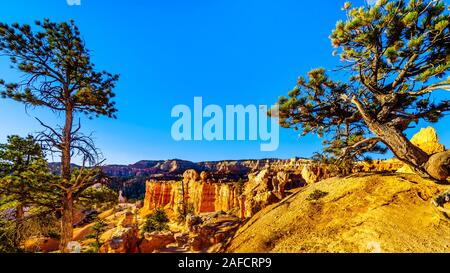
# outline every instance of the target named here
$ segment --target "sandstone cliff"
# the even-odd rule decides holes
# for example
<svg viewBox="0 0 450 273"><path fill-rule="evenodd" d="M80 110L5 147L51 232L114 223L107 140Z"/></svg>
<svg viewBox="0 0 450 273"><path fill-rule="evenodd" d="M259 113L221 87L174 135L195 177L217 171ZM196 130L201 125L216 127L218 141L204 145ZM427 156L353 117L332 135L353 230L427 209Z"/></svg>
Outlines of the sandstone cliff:
<svg viewBox="0 0 450 273"><path fill-rule="evenodd" d="M157 181L148 181L146 187L146 192L143 209L144 213L159 208L164 208L173 216L178 213L184 204L191 208L195 214L210 212L224 211L238 216L242 218L251 218L256 212L269 205L280 201L287 195L287 191L291 189L301 187L309 183L314 183L320 180L324 172L304 165L301 172L283 171L278 171L271 169L264 169L248 175L248 181L228 182L220 182L221 178L217 178L216 173L210 174L206 172L199 173L194 170L189 170L185 172L183 181L169 181L165 182Z"/></svg>
<svg viewBox="0 0 450 273"><path fill-rule="evenodd" d="M181 209L183 198L182 183L184 183L185 190L184 194L184 198L186 205L191 206L196 214L207 212L224 211L229 211L238 206L239 188L236 183L232 183L218 184L192 180L184 181L171 181L167 182L149 181L147 183L143 209L146 211L151 211L158 208L164 208L175 214Z"/></svg>

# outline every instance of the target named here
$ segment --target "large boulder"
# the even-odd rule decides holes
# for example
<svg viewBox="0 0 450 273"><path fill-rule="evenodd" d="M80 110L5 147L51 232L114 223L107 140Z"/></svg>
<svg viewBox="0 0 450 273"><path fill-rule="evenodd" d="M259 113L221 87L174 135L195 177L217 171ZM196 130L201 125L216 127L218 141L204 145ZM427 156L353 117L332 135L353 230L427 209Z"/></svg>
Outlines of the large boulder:
<svg viewBox="0 0 450 273"><path fill-rule="evenodd" d="M280 200L278 199L272 191L272 174L269 169L265 169L261 171L253 174L249 174L249 181L245 184L243 193L240 211L243 213L242 218L248 218L252 216L257 212L263 208L276 202Z"/></svg>
<svg viewBox="0 0 450 273"><path fill-rule="evenodd" d="M428 154L430 155L439 154L442 156L433 156L430 161L427 168L431 172L432 172L434 177L440 177L440 176L444 177L443 172L433 167L433 163L437 163L443 160L447 160L441 154L445 152L445 146L441 144L440 145L438 136L436 130L432 127L426 127L428 128L423 128L416 134L411 138L411 143L418 147ZM397 170L398 173L414 173L411 167L405 164L404 166ZM441 179L445 181L445 178Z"/></svg>
<svg viewBox="0 0 450 273"><path fill-rule="evenodd" d="M144 238L140 244L139 246L141 254L142 253L152 253L156 250L163 248L172 243L176 242L175 238L173 233L169 231L164 231L166 232L158 232L146 233L144 234Z"/></svg>
<svg viewBox="0 0 450 273"><path fill-rule="evenodd" d="M253 195L250 197L246 197L245 202L245 207L244 212L245 214L243 218L250 218L258 212L268 206L275 203L279 202L280 200L273 192L269 191L264 191L266 192L258 192Z"/></svg>
<svg viewBox="0 0 450 273"><path fill-rule="evenodd" d="M100 250L101 253L137 253L138 249L139 239L138 240L139 230L135 227L127 227L129 228L121 227L117 227L112 233L111 239L104 244Z"/></svg>
<svg viewBox="0 0 450 273"><path fill-rule="evenodd" d="M242 218L249 218L259 211L268 206L278 202L286 197L286 191L291 189L305 186L307 182L305 180L302 174L289 171L279 171L271 168L267 168L257 172L248 175L249 181L244 186L243 192L239 199L239 216ZM321 172L316 170L317 175L321 175ZM318 180L317 176L314 181Z"/></svg>
<svg viewBox="0 0 450 273"><path fill-rule="evenodd" d="M282 199L286 197L286 190L290 190L290 189L302 187L306 185L306 182L302 175L300 174L290 172L282 171L278 171L272 180L273 189L273 193L280 199Z"/></svg>
<svg viewBox="0 0 450 273"><path fill-rule="evenodd" d="M308 165L304 165L301 174L302 177L307 184L311 184L316 183L324 179L326 179L330 177L330 175L326 169L324 167L317 164L306 164Z"/></svg>
<svg viewBox="0 0 450 273"><path fill-rule="evenodd" d="M127 211L118 222L116 227L102 234L102 239L107 242L101 247L100 252L105 253L137 253L139 249L138 250L139 240L139 231L138 224L136 219L136 215L129 211Z"/></svg>
<svg viewBox="0 0 450 273"><path fill-rule="evenodd" d="M432 155L428 161L425 167L428 173L433 177L441 181L443 181L447 179L450 175L450 169L446 166L450 166L450 151L445 151L447 152L443 152L437 153Z"/></svg>
<svg viewBox="0 0 450 273"><path fill-rule="evenodd" d="M211 251L215 252L223 246L227 240L233 237L237 229L239 228L241 221L238 217L228 215L222 212L216 212L214 213L207 213L196 216L202 219L196 222L198 224L193 225L190 231L191 235L187 243L187 245L192 252L200 252ZM186 242L185 236L179 244L180 245Z"/></svg>

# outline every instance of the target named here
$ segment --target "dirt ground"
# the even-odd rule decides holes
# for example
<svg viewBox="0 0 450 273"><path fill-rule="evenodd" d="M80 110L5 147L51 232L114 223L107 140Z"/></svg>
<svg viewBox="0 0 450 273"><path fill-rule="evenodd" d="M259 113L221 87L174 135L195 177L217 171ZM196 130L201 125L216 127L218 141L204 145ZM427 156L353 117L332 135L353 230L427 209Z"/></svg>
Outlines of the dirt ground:
<svg viewBox="0 0 450 273"><path fill-rule="evenodd" d="M374 174L359 174L346 178L332 178L307 187L291 195L281 202L261 211L240 229L227 248L227 252L279 252L283 253L334 252L358 253L375 252L446 252L450 252L450 221L432 205L431 201L436 195L450 190L450 186L439 185L412 174L394 174L390 175Z"/></svg>

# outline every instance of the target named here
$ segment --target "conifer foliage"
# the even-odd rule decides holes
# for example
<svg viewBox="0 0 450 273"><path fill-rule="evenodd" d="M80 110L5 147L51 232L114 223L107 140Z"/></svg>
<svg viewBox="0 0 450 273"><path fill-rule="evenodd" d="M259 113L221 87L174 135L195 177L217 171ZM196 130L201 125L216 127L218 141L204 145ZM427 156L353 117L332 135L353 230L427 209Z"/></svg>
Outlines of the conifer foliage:
<svg viewBox="0 0 450 273"><path fill-rule="evenodd" d="M311 70L306 77L300 77L295 88L287 96L279 98L280 124L284 127L299 130L303 135L310 133L326 136L325 151L340 159L353 160L367 152L383 152L386 146L397 157L423 175L438 180L445 180L450 174L450 151L430 156L411 143L403 132L416 125L419 121L436 122L450 110L450 102L447 98L450 90L450 78L448 74L450 67L450 16L447 7L443 1L429 0L392 1L380 0L373 5L353 7L349 1L343 6L348 19L338 22L330 37L332 44L335 48L334 54L340 56L342 64L333 74L322 68ZM332 80L331 76L340 77L341 81Z"/></svg>

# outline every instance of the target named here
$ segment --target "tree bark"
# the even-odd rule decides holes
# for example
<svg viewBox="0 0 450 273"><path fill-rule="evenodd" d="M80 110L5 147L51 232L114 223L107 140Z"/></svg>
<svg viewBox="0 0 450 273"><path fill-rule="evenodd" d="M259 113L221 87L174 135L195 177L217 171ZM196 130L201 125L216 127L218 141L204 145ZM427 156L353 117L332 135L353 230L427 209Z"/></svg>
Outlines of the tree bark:
<svg viewBox="0 0 450 273"><path fill-rule="evenodd" d="M418 147L411 143L409 139L400 131L387 125L374 123L369 125L370 130L381 138L382 142L391 150L398 159L407 164L412 168L420 175L441 182L445 182L450 175L450 151L429 155Z"/></svg>
<svg viewBox="0 0 450 273"><path fill-rule="evenodd" d="M351 100L357 107L369 129L373 133L392 151L397 158L411 167L421 175L438 181L445 181L450 175L450 151L433 155L429 155L418 147L411 143L409 139L404 135L403 131L387 124L379 122L370 115L367 112L361 102L354 98Z"/></svg>
<svg viewBox="0 0 450 273"><path fill-rule="evenodd" d="M69 192L63 197L62 204L61 230L60 249L61 253L66 253L70 251L67 247L69 242L72 241L73 237L73 200L72 193Z"/></svg>
<svg viewBox="0 0 450 273"><path fill-rule="evenodd" d="M415 167L420 167L428 161L429 155L425 152L410 142L404 134L396 129L382 124L374 123L369 125L369 127L382 141L394 154L397 158L406 163Z"/></svg>
<svg viewBox="0 0 450 273"><path fill-rule="evenodd" d="M73 117L73 108L69 105L66 110L65 124L63 134L62 156L61 159L61 179L62 185L67 185L70 189L71 171L71 149ZM62 206L61 229L60 251L64 253L68 251L67 245L73 238L73 198L71 190L67 189L62 198Z"/></svg>
<svg viewBox="0 0 450 273"><path fill-rule="evenodd" d="M72 107L67 107L65 124L63 134L62 156L61 160L62 162L61 177L63 181L63 184L67 183L70 181L71 175L71 165L70 167L71 159L71 145L72 137L73 115L73 111Z"/></svg>
<svg viewBox="0 0 450 273"><path fill-rule="evenodd" d="M19 204L16 208L16 219L22 219L24 216L24 208L23 204Z"/></svg>

